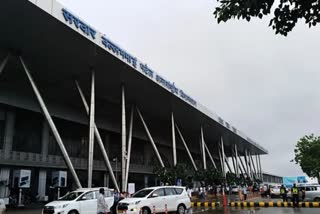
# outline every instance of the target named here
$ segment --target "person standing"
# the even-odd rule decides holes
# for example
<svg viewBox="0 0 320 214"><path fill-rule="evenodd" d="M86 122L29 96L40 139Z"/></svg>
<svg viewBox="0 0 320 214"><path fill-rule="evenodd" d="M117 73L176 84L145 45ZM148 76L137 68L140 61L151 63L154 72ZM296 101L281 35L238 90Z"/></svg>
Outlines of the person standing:
<svg viewBox="0 0 320 214"><path fill-rule="evenodd" d="M105 191L104 193L104 188L100 188L99 191L100 194L99 195L97 198L97 214L106 214L108 211L108 205L107 205L105 200L104 197Z"/></svg>
<svg viewBox="0 0 320 214"><path fill-rule="evenodd" d="M298 207L299 199L299 192L298 187L297 189L295 182L294 184L291 191L292 193L293 207L295 207L293 208Z"/></svg>
<svg viewBox="0 0 320 214"><path fill-rule="evenodd" d="M282 184L280 188L280 193L282 197L283 201L283 202L287 202L287 191L283 184Z"/></svg>
<svg viewBox="0 0 320 214"><path fill-rule="evenodd" d="M247 199L247 188L244 184L242 191L243 189L244 201L248 200Z"/></svg>

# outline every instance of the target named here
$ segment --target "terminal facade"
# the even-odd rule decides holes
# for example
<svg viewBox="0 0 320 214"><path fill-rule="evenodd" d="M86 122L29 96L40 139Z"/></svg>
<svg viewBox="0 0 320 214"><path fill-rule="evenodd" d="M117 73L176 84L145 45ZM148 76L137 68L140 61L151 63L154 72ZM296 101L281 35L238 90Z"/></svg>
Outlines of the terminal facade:
<svg viewBox="0 0 320 214"><path fill-rule="evenodd" d="M0 23L5 31L0 38L0 197L6 197L14 191L14 175L16 170L30 170L31 176L29 191L43 199L54 192L52 175L58 171L67 171L66 186L60 191L66 191L81 187L106 186L127 192L127 183L135 183L136 190L146 186L159 185L159 181L153 173L154 166L170 167L180 163L185 163L195 170L215 166L225 174L229 167L228 159L233 160L235 174L245 173L249 176L256 174L262 177L260 155L268 154L266 150L229 123L207 109L179 87L159 74L117 45L62 5L54 0L37 1L33 0L5 0L1 2L4 12L0 14ZM4 17L16 17L9 20Z"/></svg>

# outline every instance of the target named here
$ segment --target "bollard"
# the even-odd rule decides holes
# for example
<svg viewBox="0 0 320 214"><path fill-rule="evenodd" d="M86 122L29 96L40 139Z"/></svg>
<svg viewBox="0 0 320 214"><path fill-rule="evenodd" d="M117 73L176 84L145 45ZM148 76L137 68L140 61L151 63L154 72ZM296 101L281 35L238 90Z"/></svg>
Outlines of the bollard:
<svg viewBox="0 0 320 214"><path fill-rule="evenodd" d="M165 204L165 214L168 214L167 208L167 204Z"/></svg>
<svg viewBox="0 0 320 214"><path fill-rule="evenodd" d="M153 208L153 214L156 214L156 210L154 205Z"/></svg>

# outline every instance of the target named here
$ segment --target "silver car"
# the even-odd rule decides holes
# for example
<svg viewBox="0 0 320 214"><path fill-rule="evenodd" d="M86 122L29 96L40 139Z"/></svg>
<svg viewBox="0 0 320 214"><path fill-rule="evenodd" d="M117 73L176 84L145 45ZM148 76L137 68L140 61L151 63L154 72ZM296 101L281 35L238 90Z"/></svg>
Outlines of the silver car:
<svg viewBox="0 0 320 214"><path fill-rule="evenodd" d="M320 202L320 185L318 184L300 184L302 185L297 185L297 186L299 190L299 200L302 201L311 201ZM288 201L292 201L292 197L291 193L288 193Z"/></svg>

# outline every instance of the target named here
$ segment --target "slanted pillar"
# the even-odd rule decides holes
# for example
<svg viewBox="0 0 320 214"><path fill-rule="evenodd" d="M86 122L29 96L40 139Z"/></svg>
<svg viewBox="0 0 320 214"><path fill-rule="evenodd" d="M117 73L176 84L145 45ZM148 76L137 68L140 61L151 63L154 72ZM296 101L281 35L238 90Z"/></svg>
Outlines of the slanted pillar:
<svg viewBox="0 0 320 214"><path fill-rule="evenodd" d="M226 180L226 173L225 160L224 145L223 139L221 136L221 157L219 158L222 158L223 175Z"/></svg>
<svg viewBox="0 0 320 214"><path fill-rule="evenodd" d="M40 93L36 85L33 80L31 75L22 58L23 57L19 57L22 65L34 92L37 99L41 108L41 109L45 116L53 134L59 147L65 161L73 177L78 188L82 188L80 181L76 173L72 163L68 154L64 146L63 142L53 121L42 98Z"/></svg>
<svg viewBox="0 0 320 214"><path fill-rule="evenodd" d="M1 75L7 63L10 56L10 52L3 60L0 65L0 75Z"/></svg>
<svg viewBox="0 0 320 214"><path fill-rule="evenodd" d="M237 146L235 143L234 147L235 157L236 170L236 174L238 178L239 176L239 168L238 155Z"/></svg>
<svg viewBox="0 0 320 214"><path fill-rule="evenodd" d="M176 145L175 128L175 124L173 112L171 114L171 119L172 135L172 140L173 156L173 166L176 166L177 162L177 158Z"/></svg>
<svg viewBox="0 0 320 214"><path fill-rule="evenodd" d="M203 168L206 170L207 169L206 160L205 145L203 133L203 128L201 125L201 145L203 160Z"/></svg>
<svg viewBox="0 0 320 214"><path fill-rule="evenodd" d="M155 153L156 153L156 155L160 163L161 167L165 167L159 152L158 151L158 150L154 141L146 124L139 109L137 107L136 109L138 114L143 125L147 135L150 141Z"/></svg>

